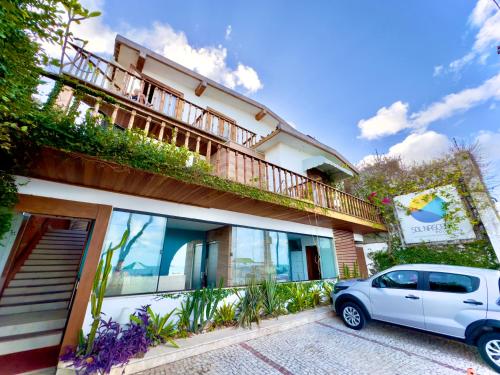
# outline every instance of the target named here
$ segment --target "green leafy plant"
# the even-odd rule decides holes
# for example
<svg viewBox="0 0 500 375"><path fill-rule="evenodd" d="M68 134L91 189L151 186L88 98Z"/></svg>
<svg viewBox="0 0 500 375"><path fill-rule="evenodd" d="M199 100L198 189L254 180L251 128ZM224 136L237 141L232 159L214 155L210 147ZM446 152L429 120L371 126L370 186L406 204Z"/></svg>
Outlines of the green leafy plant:
<svg viewBox="0 0 500 375"><path fill-rule="evenodd" d="M353 266L353 270L352 277L355 278L359 278L360 276L359 267L357 261L354 261Z"/></svg>
<svg viewBox="0 0 500 375"><path fill-rule="evenodd" d="M179 319L178 325L181 332L192 333L197 333L202 332L211 321L212 321L218 305L226 295L226 294L222 288L223 281L221 278L219 287L217 288L210 287L196 290L187 295L184 301L182 302L181 307L177 315Z"/></svg>
<svg viewBox="0 0 500 375"><path fill-rule="evenodd" d="M175 323L169 320L174 313L175 309L166 314L162 316L153 312L150 306L147 307L147 312L149 316L149 323L147 329L147 336L150 340L152 345L155 346L167 342L176 348L180 348L173 338L177 335L177 331ZM140 324L140 319L136 316L132 314L131 319Z"/></svg>
<svg viewBox="0 0 500 375"><path fill-rule="evenodd" d="M494 269L499 269L500 265L497 259L491 243L486 239L474 241L462 244L452 244L436 246L431 246L427 244L422 244L405 247L401 246L399 239L392 239L392 252L383 251L375 252L369 255L373 261L374 267L373 271L378 272L399 264L425 263L430 264L445 264Z"/></svg>
<svg viewBox="0 0 500 375"><path fill-rule="evenodd" d="M351 273L350 269L348 265L344 263L343 266L343 279L350 279L351 277Z"/></svg>
<svg viewBox="0 0 500 375"><path fill-rule="evenodd" d="M218 307L215 313L214 318L214 322L215 326L230 326L235 324L236 312L234 303L229 303L225 302L220 306Z"/></svg>
<svg viewBox="0 0 500 375"><path fill-rule="evenodd" d="M275 317L283 313L284 308L283 306L284 302L282 296L279 292L278 285L276 278L271 275L267 275L269 276L262 282L262 287L263 309L265 315Z"/></svg>
<svg viewBox="0 0 500 375"><path fill-rule="evenodd" d="M333 282L325 280L322 284L321 287L321 291L322 291L321 295L322 301L323 303L328 304L330 303L331 294L333 290L334 284Z"/></svg>
<svg viewBox="0 0 500 375"><path fill-rule="evenodd" d="M252 277L248 281L247 285L244 289L242 295L240 290L236 293L239 299L238 306L238 324L242 327L251 327L252 323L260 323L261 314L264 306L262 291L261 286L257 283L256 279Z"/></svg>
<svg viewBox="0 0 500 375"><path fill-rule="evenodd" d="M293 283L289 285L289 295L290 299L287 306L287 310L291 313L296 313L304 310L312 306L312 299L309 293L309 283Z"/></svg>
<svg viewBox="0 0 500 375"><path fill-rule="evenodd" d="M86 353L87 355L92 352L95 336L101 320L101 315L102 305L110 273L112 268L111 263L114 251L122 246L127 240L129 236L129 232L127 229L123 234L119 243L115 246L109 245L107 251L102 255L106 257L100 260L95 274L91 296L91 313L93 321L88 335Z"/></svg>

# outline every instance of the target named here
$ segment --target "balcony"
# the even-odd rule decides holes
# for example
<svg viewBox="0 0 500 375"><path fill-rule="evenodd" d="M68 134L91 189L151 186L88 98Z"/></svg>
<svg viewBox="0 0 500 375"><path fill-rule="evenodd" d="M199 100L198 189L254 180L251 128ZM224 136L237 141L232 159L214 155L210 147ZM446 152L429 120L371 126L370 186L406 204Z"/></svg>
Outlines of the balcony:
<svg viewBox="0 0 500 375"><path fill-rule="evenodd" d="M209 108L203 108L186 100L172 91L163 88L161 83L143 77L138 74L123 68L115 63L102 58L71 43L65 51L65 60L62 72L97 89L135 101L140 105L152 110L158 114L167 116L192 127L212 134L224 139L249 148L258 142L259 138L257 134L240 126L233 120Z"/></svg>
<svg viewBox="0 0 500 375"><path fill-rule="evenodd" d="M318 215L335 219L340 223L354 223L361 232L366 232L368 228L379 231L385 229L375 205L327 185L264 160L261 155L247 147L256 141L256 136L246 130L212 116L210 112L165 92L160 92L160 105L156 107L156 102L141 104L127 94L136 85L147 85L147 82L115 65L80 49L76 56L64 69L64 73L79 80L78 81L65 79L57 75L47 74L55 79L62 79L66 86L57 102L64 110L69 111L77 101L95 116L100 114L105 116L104 124L123 130L139 130L156 142L165 142L184 147L198 154L212 166L212 175L266 192L289 198L297 202L315 206L313 210L307 209L308 213L314 213L316 221ZM85 95L72 95L82 84L93 89L85 91ZM203 204L202 200L189 201L190 204ZM288 218L284 213L275 217ZM306 220L312 225L310 216ZM166 111L158 111L161 107ZM81 183L75 179L74 183ZM223 201L220 208L224 208Z"/></svg>

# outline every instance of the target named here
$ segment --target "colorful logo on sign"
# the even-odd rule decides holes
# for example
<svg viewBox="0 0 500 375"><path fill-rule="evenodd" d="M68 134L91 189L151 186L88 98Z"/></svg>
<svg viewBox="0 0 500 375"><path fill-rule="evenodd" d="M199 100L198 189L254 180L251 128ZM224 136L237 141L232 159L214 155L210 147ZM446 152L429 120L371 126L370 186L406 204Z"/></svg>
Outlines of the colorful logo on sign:
<svg viewBox="0 0 500 375"><path fill-rule="evenodd" d="M422 194L413 198L410 202L409 207L410 211L410 215L416 220L426 223L432 223L440 220L444 217L445 213L444 206L445 201L438 196L433 196L430 194Z"/></svg>

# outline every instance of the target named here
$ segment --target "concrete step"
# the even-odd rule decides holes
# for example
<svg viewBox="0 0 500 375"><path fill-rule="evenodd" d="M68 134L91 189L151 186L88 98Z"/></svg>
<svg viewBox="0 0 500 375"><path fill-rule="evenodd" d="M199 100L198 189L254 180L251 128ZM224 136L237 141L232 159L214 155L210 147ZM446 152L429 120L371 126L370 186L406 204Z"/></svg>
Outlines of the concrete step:
<svg viewBox="0 0 500 375"><path fill-rule="evenodd" d="M71 277L48 278L32 279L14 279L9 282L8 287L38 286L42 286L57 285L71 283L69 284L74 284L76 278L76 274Z"/></svg>
<svg viewBox="0 0 500 375"><path fill-rule="evenodd" d="M3 296L0 300L0 306L35 303L51 301L62 300L69 300L71 297L71 291L66 291L62 292L59 292L29 295L9 296Z"/></svg>
<svg viewBox="0 0 500 375"><path fill-rule="evenodd" d="M14 353L30 350L59 345L62 338L62 330L54 330L45 332L32 334L19 335L7 337L0 339L0 355L4 355Z"/></svg>
<svg viewBox="0 0 500 375"><path fill-rule="evenodd" d="M63 309L67 309L69 304L69 300L65 300L61 301L43 302L30 304L20 305L4 306L0 306L0 315L6 315L22 313L30 312L43 311L56 310Z"/></svg>
<svg viewBox="0 0 500 375"><path fill-rule="evenodd" d="M79 259L31 259L31 257L25 261L24 265L78 265L79 263Z"/></svg>
<svg viewBox="0 0 500 375"><path fill-rule="evenodd" d="M3 293L3 296L24 295L30 294L45 293L61 292L66 291L72 291L74 286L73 282L68 284L50 285L35 286L23 287L12 287L10 286L6 288Z"/></svg>
<svg viewBox="0 0 500 375"><path fill-rule="evenodd" d="M23 265L20 270L22 272L33 272L40 271L38 272L53 271L68 271L77 270L78 266L76 265Z"/></svg>
<svg viewBox="0 0 500 375"><path fill-rule="evenodd" d="M76 277L77 272L78 271L75 270L71 271L60 271L38 272L18 272L14 277L15 280L24 279L48 279L62 277Z"/></svg>
<svg viewBox="0 0 500 375"><path fill-rule="evenodd" d="M48 260L52 259L59 260L69 260L71 259L76 260L80 260L81 256L80 254L67 254L69 255L59 253L53 254L35 253L33 253L29 256L29 260Z"/></svg>
<svg viewBox="0 0 500 375"><path fill-rule="evenodd" d="M32 312L0 316L0 338L31 333L43 332L58 329L63 329L65 325L68 313L69 310L61 309L59 310Z"/></svg>

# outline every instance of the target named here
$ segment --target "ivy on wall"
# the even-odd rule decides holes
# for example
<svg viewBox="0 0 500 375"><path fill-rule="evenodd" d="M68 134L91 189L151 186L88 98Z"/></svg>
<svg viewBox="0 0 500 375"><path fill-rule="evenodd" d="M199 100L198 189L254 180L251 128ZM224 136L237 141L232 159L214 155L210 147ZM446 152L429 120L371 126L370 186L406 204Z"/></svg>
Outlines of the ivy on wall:
<svg viewBox="0 0 500 375"><path fill-rule="evenodd" d="M388 242L388 250L372 254L375 271L380 271L397 264L423 263L447 264L497 269L499 264L491 245L477 219L474 209L465 203L471 203L471 192L488 193L482 180L480 164L474 148L456 147L439 159L412 165L405 165L399 158L378 156L371 164L362 166L360 175L352 182L350 187L356 195L369 200L378 207L389 233L383 240ZM436 245L425 243L405 247L401 243L401 234L396 213L398 207L408 211L408 207L399 207L393 199L397 196L426 190L434 189L433 193L429 194L428 200L439 194L449 202L443 204L445 228L449 233L454 232L462 220L467 219L473 224L479 236L479 240L463 243L444 245ZM442 187L450 184L456 187L459 195L459 202ZM459 207L465 206L465 217Z"/></svg>

